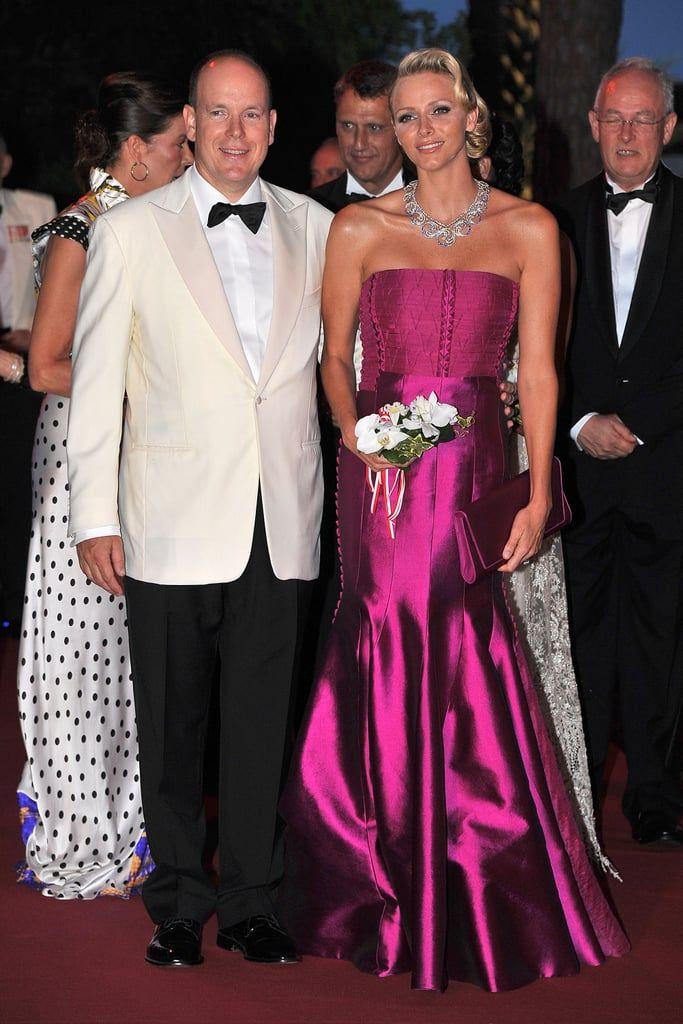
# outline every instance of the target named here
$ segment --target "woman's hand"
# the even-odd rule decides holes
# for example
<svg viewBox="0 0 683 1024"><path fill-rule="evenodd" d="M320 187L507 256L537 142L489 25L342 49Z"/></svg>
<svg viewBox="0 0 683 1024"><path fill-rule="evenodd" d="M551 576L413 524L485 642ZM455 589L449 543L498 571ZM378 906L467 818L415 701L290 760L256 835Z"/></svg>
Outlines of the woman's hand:
<svg viewBox="0 0 683 1024"><path fill-rule="evenodd" d="M545 527L552 505L548 502L541 503L535 502L518 511L513 523L508 540L503 550L503 556L506 560L505 564L500 567L499 571L509 573L517 569L519 565L537 554L541 547L543 540Z"/></svg>
<svg viewBox="0 0 683 1024"><path fill-rule="evenodd" d="M342 431L342 439L345 447L367 465L372 470L376 472L380 472L386 469L397 468L395 465L379 454L367 454L358 450L356 437L354 431Z"/></svg>

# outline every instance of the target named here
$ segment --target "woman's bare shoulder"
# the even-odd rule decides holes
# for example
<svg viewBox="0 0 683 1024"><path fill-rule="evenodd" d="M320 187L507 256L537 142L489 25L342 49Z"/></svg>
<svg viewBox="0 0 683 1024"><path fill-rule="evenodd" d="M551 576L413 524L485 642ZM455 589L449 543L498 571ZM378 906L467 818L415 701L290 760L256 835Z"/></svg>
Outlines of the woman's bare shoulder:
<svg viewBox="0 0 683 1024"><path fill-rule="evenodd" d="M389 221L399 213L403 213L403 208L398 206L393 193L382 197L354 203L340 210L334 217L331 228L331 237L357 242L371 238L384 229Z"/></svg>
<svg viewBox="0 0 683 1024"><path fill-rule="evenodd" d="M496 189L492 189L492 212L496 212L518 225L533 231L549 230L556 226L555 216L539 203L509 194Z"/></svg>
<svg viewBox="0 0 683 1024"><path fill-rule="evenodd" d="M505 233L524 243L531 244L557 244L558 234L558 227L555 216L540 204L493 189L491 196L490 210Z"/></svg>

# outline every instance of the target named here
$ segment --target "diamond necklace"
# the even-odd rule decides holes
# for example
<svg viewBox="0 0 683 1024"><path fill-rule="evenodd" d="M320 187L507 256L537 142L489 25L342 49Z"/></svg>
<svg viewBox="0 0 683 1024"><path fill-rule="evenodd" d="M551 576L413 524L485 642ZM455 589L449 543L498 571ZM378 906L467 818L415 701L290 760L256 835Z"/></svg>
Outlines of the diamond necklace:
<svg viewBox="0 0 683 1024"><path fill-rule="evenodd" d="M445 223L428 215L421 206L416 198L416 190L419 182L415 180L404 187L404 199L406 214L411 222L419 228L424 236L435 239L440 246L447 247L453 245L457 238L469 235L474 227L482 220L487 208L490 191L489 185L483 181L476 181L477 193L469 208L461 215L450 223Z"/></svg>

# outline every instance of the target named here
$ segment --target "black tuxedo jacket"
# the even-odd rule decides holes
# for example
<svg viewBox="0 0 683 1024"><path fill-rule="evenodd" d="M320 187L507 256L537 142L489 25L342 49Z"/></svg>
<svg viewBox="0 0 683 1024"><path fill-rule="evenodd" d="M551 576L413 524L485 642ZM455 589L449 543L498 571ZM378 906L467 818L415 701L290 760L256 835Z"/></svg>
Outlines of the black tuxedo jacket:
<svg viewBox="0 0 683 1024"><path fill-rule="evenodd" d="M352 203L370 198L359 194L346 195L347 175L345 171L341 176L311 191L310 196L334 213ZM409 170L404 167L403 172L404 185L409 183L411 179Z"/></svg>
<svg viewBox="0 0 683 1024"><path fill-rule="evenodd" d="M567 353L565 398L561 413L558 438L569 460L579 501L587 511L591 506L640 508L679 516L683 524L683 180L661 165L658 200L653 209L621 346L617 342L614 310L604 178L602 174L569 193L554 209L562 228L573 242L578 266L573 329ZM588 412L616 413L643 442L630 456L615 460L599 460L581 452L567 436L572 425Z"/></svg>

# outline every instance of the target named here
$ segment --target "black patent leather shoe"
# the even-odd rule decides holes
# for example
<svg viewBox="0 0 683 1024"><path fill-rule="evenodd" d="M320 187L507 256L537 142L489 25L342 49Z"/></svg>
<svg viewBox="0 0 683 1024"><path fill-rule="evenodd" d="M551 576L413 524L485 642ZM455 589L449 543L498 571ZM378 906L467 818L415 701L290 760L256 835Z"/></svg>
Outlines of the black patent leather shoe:
<svg viewBox="0 0 683 1024"><path fill-rule="evenodd" d="M248 918L228 928L220 928L217 934L217 946L230 951L241 952L247 961L270 964L291 964L300 962L301 958L297 952L292 940L274 915L256 915Z"/></svg>
<svg viewBox="0 0 683 1024"><path fill-rule="evenodd" d="M670 848L683 846L683 829L675 820L660 812L640 812L633 826L632 832L634 840L641 845L648 845L655 844Z"/></svg>
<svg viewBox="0 0 683 1024"><path fill-rule="evenodd" d="M195 920L187 918L170 918L155 926L152 939L147 948L145 959L147 963L158 966L177 967L195 966L204 963L201 951L202 925Z"/></svg>

